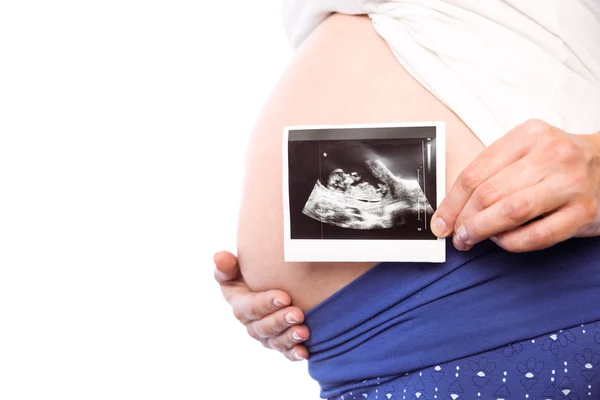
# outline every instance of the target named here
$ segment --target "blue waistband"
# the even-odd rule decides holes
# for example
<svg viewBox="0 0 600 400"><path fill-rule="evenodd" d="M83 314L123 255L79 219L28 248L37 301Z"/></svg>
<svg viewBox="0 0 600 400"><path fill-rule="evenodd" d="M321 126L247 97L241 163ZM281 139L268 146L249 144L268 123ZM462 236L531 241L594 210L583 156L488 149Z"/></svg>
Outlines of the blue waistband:
<svg viewBox="0 0 600 400"><path fill-rule="evenodd" d="M419 263L381 263L306 313L306 322L311 330L311 339L306 343L310 352L309 373L321 385L321 397L327 398L361 387L363 381L378 378L382 382L412 371L485 351L566 327L600 319L600 238L573 239L543 251L519 254L506 252L487 240L467 252L458 252L448 239L447 262L441 264Z"/></svg>

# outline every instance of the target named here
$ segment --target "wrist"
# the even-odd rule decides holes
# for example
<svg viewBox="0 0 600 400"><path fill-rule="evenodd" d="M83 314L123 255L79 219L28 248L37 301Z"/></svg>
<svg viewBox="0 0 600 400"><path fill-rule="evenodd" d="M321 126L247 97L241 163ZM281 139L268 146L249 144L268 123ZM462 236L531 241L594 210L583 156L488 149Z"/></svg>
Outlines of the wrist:
<svg viewBox="0 0 600 400"><path fill-rule="evenodd" d="M595 133L583 135L584 139L585 137L585 142L589 145L594 154L600 157L600 131Z"/></svg>

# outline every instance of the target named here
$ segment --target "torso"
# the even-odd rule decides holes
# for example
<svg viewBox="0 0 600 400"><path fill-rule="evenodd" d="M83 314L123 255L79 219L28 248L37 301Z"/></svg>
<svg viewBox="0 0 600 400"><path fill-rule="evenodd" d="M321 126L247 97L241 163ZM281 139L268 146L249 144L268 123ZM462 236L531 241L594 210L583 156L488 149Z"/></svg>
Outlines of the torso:
<svg viewBox="0 0 600 400"><path fill-rule="evenodd" d="M283 261L283 226L281 174L281 140L283 127L289 125L345 124L422 121L445 121L447 134L446 155L446 176L447 188L451 187L459 174L484 147L467 126L449 109L411 77L398 63L386 45L373 29L368 17L335 14L322 23L304 43L289 66L264 107L250 140L238 233L238 255L244 278L253 290L283 289L289 293L294 304L307 311L374 266L376 263L287 263Z"/></svg>

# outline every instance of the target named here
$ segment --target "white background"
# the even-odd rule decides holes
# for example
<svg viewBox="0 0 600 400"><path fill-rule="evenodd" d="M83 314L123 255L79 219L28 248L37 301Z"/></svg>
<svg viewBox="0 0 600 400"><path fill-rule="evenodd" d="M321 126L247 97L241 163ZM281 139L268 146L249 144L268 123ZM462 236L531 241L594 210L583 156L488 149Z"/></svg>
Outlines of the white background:
<svg viewBox="0 0 600 400"><path fill-rule="evenodd" d="M0 399L318 399L318 386L308 376L306 363L293 363L249 338L241 324L234 319L213 278L212 253L220 248L235 251L235 230L246 141L262 104L293 54L283 31L278 2L226 1L0 1Z"/></svg>

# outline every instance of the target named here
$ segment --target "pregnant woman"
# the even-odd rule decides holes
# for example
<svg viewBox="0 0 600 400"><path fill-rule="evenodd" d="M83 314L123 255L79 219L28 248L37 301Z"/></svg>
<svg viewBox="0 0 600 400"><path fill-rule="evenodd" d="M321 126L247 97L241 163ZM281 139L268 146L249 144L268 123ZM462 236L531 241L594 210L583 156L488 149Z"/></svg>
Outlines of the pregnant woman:
<svg viewBox="0 0 600 400"><path fill-rule="evenodd" d="M286 29L297 53L265 104L249 143L238 235L238 265L231 253L216 254L217 278L238 319L245 323L252 336L294 358L309 357L309 374L319 382L323 399L569 399L600 398L600 228L600 3L595 0L503 1L499 0L393 1L297 1L285 2ZM349 124L444 120L447 133L446 198L434 215L431 228L438 237L448 237L447 262L441 264L409 263L284 263L281 160L283 126L296 125Z"/></svg>

